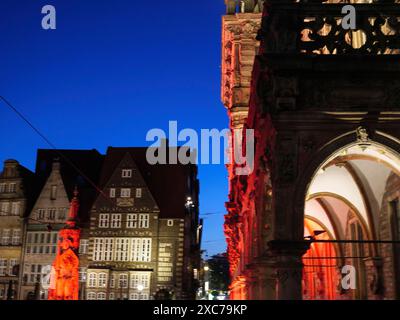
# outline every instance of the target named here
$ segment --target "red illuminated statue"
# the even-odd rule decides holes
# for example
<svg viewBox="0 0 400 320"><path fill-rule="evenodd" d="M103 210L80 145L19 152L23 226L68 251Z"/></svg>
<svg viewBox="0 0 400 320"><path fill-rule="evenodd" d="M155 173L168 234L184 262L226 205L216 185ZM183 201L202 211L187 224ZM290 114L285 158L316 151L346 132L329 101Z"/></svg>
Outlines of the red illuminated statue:
<svg viewBox="0 0 400 320"><path fill-rule="evenodd" d="M57 248L57 255L55 260L53 263L48 299L51 300L78 300L79 296L79 260L78 255L80 236L80 229L77 225L77 216L79 207L78 194L77 190L75 189L73 198L71 202L68 218L66 224L59 232L59 238Z"/></svg>

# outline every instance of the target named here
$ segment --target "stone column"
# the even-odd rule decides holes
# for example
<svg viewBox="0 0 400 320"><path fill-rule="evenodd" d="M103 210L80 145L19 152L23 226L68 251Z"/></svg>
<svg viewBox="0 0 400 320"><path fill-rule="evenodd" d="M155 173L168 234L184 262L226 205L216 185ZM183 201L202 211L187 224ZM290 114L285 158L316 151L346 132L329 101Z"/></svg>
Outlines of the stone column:
<svg viewBox="0 0 400 320"><path fill-rule="evenodd" d="M303 254L309 249L309 243L306 241L275 240L274 240L269 242L270 252L274 256L276 277L276 291L275 298L278 300L302 300L302 270L303 266L302 259Z"/></svg>

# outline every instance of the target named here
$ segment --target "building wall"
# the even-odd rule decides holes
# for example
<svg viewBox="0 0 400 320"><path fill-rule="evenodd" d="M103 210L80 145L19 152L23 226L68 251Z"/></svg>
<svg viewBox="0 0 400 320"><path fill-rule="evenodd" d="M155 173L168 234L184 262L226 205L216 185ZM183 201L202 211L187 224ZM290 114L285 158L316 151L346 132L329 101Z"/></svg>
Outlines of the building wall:
<svg viewBox="0 0 400 320"><path fill-rule="evenodd" d="M23 171L28 172L28 170L21 167L17 161L13 160L9 160L4 162L4 167L3 171L0 175L0 299L7 299L7 292L11 281L14 292L13 297L15 300L18 296L18 288L19 268L13 270L13 266L20 266L23 231L24 229L24 216L28 201L27 202L26 185L27 181L23 177ZM12 183L13 187L9 188Z"/></svg>
<svg viewBox="0 0 400 320"><path fill-rule="evenodd" d="M22 266L23 273L20 294L19 298L23 300L27 299L30 293L32 298L38 282L40 285L40 299L47 299L47 287L46 285L49 281L49 272L56 255L56 249L58 237L58 232L64 224L66 220L69 206L69 201L60 172L60 168L59 163L54 162L52 171L38 197L29 216L26 228L26 233L24 239L24 252ZM54 188L56 188L56 193L52 195L52 188L54 193Z"/></svg>

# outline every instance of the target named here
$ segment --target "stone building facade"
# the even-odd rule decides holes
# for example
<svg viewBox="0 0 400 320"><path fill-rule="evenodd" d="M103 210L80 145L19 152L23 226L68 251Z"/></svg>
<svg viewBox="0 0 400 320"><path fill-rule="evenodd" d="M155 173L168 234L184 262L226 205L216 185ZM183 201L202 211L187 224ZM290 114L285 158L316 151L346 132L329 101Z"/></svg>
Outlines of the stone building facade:
<svg viewBox="0 0 400 320"><path fill-rule="evenodd" d="M0 300L11 299L17 299L18 295L19 281L20 262L22 254L22 242L24 230L24 218L31 204L31 199L33 179L34 174L28 169L19 164L16 160L6 160L2 171L0 174Z"/></svg>
<svg viewBox="0 0 400 320"><path fill-rule="evenodd" d="M198 184L196 167L187 165L149 165L146 160L146 148L109 148L106 154L100 181L101 190L91 210L86 289L86 300L146 300L168 296L175 299L195 298L195 279L200 263L200 250L201 226L198 215Z"/></svg>
<svg viewBox="0 0 400 320"><path fill-rule="evenodd" d="M75 185L78 189L80 199L79 220L84 227L87 222L90 208L97 192L87 179L96 184L103 158L96 150L38 150L35 174L37 195L32 209L26 219L26 224L24 236L23 254L21 264L21 279L19 300L36 299L47 300L50 281L50 271L56 255L58 236L59 230L65 225Z"/></svg>
<svg viewBox="0 0 400 320"><path fill-rule="evenodd" d="M0 274L2 299L47 300L49 292L52 266L55 260L60 231L65 227L72 198L76 196L79 203L77 226L80 234L79 257L79 300L130 299L134 300L163 299L188 299L195 298L198 282L202 225L199 215L199 182L197 178L197 165L150 165L146 158L147 148L110 148L104 156L94 150L38 150L34 174L13 160L7 160L0 178L0 241Z"/></svg>
<svg viewBox="0 0 400 320"><path fill-rule="evenodd" d="M230 190L225 226L231 271L231 298L243 299L398 299L400 285L398 238L398 181L400 170L400 117L398 44L400 8L398 1L373 2L367 1L352 1L357 13L357 20L361 30L349 31L341 27L343 1L279 1L269 0L265 2L258 38L261 45L253 64L247 118L243 121L246 128L255 130L255 165L253 173L247 176L230 176ZM350 266L355 272L355 288L342 287L343 266ZM231 6L237 9L229 11L224 21L233 20L241 14L246 6ZM222 83L223 96L230 96L235 90ZM259 4L255 1L249 1L249 12ZM240 51L236 51L236 60L240 62Z"/></svg>

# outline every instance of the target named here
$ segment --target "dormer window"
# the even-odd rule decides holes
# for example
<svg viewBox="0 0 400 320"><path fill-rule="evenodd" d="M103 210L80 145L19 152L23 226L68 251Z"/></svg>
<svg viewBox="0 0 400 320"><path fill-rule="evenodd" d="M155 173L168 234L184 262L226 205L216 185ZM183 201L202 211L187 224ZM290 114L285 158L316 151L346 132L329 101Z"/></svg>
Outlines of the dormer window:
<svg viewBox="0 0 400 320"><path fill-rule="evenodd" d="M132 170L130 169L123 169L122 172L122 178L128 178L132 177Z"/></svg>

